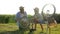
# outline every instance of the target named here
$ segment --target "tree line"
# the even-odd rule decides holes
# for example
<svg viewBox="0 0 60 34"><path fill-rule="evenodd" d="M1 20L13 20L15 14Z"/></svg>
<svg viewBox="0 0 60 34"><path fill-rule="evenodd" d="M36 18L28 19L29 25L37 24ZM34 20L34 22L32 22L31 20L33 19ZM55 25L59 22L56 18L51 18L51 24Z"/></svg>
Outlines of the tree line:
<svg viewBox="0 0 60 34"><path fill-rule="evenodd" d="M15 19L15 15L0 15L0 23L16 23ZM55 16L54 17L57 22L60 23L60 14L55 14ZM28 19L32 18L32 16L30 15L28 15Z"/></svg>

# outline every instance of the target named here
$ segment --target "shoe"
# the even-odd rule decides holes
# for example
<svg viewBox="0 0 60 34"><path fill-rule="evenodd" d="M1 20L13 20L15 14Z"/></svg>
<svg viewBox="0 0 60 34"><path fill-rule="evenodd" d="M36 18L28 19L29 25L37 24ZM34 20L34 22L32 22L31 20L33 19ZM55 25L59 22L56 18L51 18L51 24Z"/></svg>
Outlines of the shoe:
<svg viewBox="0 0 60 34"><path fill-rule="evenodd" d="M30 29L30 32L34 31L32 30L34 29Z"/></svg>
<svg viewBox="0 0 60 34"><path fill-rule="evenodd" d="M37 30L35 29L30 29L30 32L35 31Z"/></svg>
<svg viewBox="0 0 60 34"><path fill-rule="evenodd" d="M33 29L33 31L36 31L36 29Z"/></svg>

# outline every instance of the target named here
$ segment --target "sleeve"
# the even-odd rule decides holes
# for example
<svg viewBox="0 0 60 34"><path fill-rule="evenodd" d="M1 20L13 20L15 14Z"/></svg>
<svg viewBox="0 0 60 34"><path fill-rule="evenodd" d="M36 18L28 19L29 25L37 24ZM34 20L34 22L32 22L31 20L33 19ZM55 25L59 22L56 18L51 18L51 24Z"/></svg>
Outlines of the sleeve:
<svg viewBox="0 0 60 34"><path fill-rule="evenodd" d="M28 17L26 11L25 14L26 19Z"/></svg>
<svg viewBox="0 0 60 34"><path fill-rule="evenodd" d="M43 17L40 13L39 16L39 20L43 20Z"/></svg>
<svg viewBox="0 0 60 34"><path fill-rule="evenodd" d="M15 20L19 19L18 16L19 18L18 12L15 16Z"/></svg>

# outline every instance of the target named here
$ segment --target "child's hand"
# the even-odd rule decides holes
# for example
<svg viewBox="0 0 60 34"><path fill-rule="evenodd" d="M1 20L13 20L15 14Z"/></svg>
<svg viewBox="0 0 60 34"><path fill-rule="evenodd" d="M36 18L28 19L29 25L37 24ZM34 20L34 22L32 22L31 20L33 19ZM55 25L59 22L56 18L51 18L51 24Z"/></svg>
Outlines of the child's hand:
<svg viewBox="0 0 60 34"><path fill-rule="evenodd" d="M34 20L38 21L38 18L34 18Z"/></svg>

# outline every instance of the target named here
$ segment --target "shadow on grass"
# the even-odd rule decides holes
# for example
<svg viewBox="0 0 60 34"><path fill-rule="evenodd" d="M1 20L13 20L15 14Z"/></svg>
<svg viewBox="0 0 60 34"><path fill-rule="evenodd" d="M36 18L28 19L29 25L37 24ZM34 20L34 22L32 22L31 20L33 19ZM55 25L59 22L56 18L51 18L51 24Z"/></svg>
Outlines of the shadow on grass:
<svg viewBox="0 0 60 34"><path fill-rule="evenodd" d="M34 32L30 32L27 34L34 34Z"/></svg>
<svg viewBox="0 0 60 34"><path fill-rule="evenodd" d="M0 32L0 34L23 34L27 31L21 31L17 30L15 31L10 31ZM26 34L32 34L35 32L29 32L27 33Z"/></svg>

